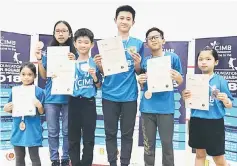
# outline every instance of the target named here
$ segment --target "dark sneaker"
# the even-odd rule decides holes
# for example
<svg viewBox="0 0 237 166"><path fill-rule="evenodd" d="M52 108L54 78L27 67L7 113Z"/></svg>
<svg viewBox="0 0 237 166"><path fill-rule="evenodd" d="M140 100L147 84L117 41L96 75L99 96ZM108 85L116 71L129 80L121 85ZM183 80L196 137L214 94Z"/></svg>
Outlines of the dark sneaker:
<svg viewBox="0 0 237 166"><path fill-rule="evenodd" d="M60 166L60 161L58 160L54 160L53 159L52 164L51 166Z"/></svg>
<svg viewBox="0 0 237 166"><path fill-rule="evenodd" d="M70 161L68 160L61 160L61 166L70 166Z"/></svg>

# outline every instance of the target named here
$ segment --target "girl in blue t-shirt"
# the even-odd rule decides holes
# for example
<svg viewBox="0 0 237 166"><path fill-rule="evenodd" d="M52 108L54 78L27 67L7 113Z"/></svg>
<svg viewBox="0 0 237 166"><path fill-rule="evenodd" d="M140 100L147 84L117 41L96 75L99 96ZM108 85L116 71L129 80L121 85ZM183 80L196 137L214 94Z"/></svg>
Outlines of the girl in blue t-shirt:
<svg viewBox="0 0 237 166"><path fill-rule="evenodd" d="M46 83L45 87L46 95L45 104L44 106L46 117L48 133L48 139L50 154L50 158L52 162L52 166L69 166L68 142L68 95L51 95L52 83L52 77L49 77L46 75L47 71L47 56L42 56L42 45L38 45L35 52L35 55L38 61L39 70L40 76L44 79L46 79ZM71 27L66 21L58 21L54 26L53 38L49 46L70 46L70 53L68 53L68 60L74 60L76 52L75 48L73 45L73 35ZM62 116L62 134L63 138L62 143L62 151L61 162L60 160L59 151L60 125L60 116Z"/></svg>
<svg viewBox="0 0 237 166"><path fill-rule="evenodd" d="M44 93L43 89L40 88L34 85L33 84L36 77L36 68L34 64L29 62L27 62L22 65L20 69L20 78L22 82L22 85L14 87L12 88L35 88L35 98L32 102L36 108L36 115L34 116L25 116L21 117L15 116L13 118L12 132L11 139L11 143L14 147L14 149L16 157L16 166L21 166L25 165L25 147L28 147L31 161L32 161L32 166L39 166L42 164L41 163L38 151L39 151L39 146L42 146L42 129L41 122L39 114L43 114L44 110L43 105L45 96ZM13 109L14 105L13 106L12 98L18 94L12 93L11 92L8 102L4 107L4 111L6 112L13 113L11 112L18 108ZM24 104L26 103L21 103Z"/></svg>
<svg viewBox="0 0 237 166"><path fill-rule="evenodd" d="M189 131L189 146L196 149L196 153L195 166L204 166L206 157L207 154L213 157L214 162L218 165L228 166L224 156L225 152L225 129L224 124L225 108L231 108L233 98L229 90L227 81L221 76L214 73L214 68L218 63L218 54L216 50L208 47L202 50L201 50L197 57L197 61L199 69L201 70L203 74L208 74L210 77L209 84L210 88L209 93L210 97L209 106L209 110L204 111L196 109L191 109L191 115ZM183 98L186 99L190 98L192 94L189 90L183 90Z"/></svg>

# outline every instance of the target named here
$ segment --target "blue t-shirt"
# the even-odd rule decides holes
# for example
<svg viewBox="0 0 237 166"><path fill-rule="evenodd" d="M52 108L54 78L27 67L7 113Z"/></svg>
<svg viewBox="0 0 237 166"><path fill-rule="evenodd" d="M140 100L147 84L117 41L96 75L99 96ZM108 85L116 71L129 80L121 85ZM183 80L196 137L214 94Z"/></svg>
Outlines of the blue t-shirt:
<svg viewBox="0 0 237 166"><path fill-rule="evenodd" d="M209 111L195 109L191 109L191 117L196 117L206 119L220 119L224 117L225 115L225 107L222 101L219 100L212 97L211 88L209 88L209 94L210 98L209 103ZM212 87L220 90L220 92L225 93L226 93L228 97L232 102L234 99L232 96L228 87L228 83L227 82L222 76L216 74L215 73L211 79L210 78L209 85Z"/></svg>
<svg viewBox="0 0 237 166"><path fill-rule="evenodd" d="M76 69L75 70L75 79L73 95L75 97L81 96L82 97L90 98L96 96L97 90L97 89L93 81L93 79L91 75L89 74L88 70L89 68L93 68L96 69L96 74L99 81L101 82L102 77L95 63L92 58L89 58L88 61L84 61L80 62L78 60L75 64Z"/></svg>
<svg viewBox="0 0 237 166"><path fill-rule="evenodd" d="M128 52L127 50L131 47L136 47L136 50L140 55L143 59L144 53L144 48L143 43L141 40L131 37L128 38L130 39L123 41L123 42L126 54L126 57L129 68L129 71L104 77L104 80L102 86L102 98L112 101L119 102L136 101L138 96L138 90L136 76L134 65L134 61L132 57Z"/></svg>
<svg viewBox="0 0 237 166"><path fill-rule="evenodd" d="M148 89L147 83L145 83L144 86L142 94L141 93L142 96L140 104L140 111L145 113L164 114L173 114L175 109L174 92L174 91L152 93L152 97L150 99L146 99L144 95L144 91L145 93ZM171 68L177 71L183 76L181 63L179 56L177 54L169 52L165 52L164 56L171 56ZM142 69L145 71L147 71L147 60L152 58L151 54L150 56L145 57L142 63Z"/></svg>
<svg viewBox="0 0 237 166"><path fill-rule="evenodd" d="M24 122L26 127L24 131L19 130L19 126L22 120L22 117L13 117L13 121L11 138L10 140L12 145L15 146L33 147L34 146L42 146L42 139L43 141L42 132L41 119L37 108L37 111L36 109L37 115L35 116L25 116L24 118ZM35 92L36 98L40 101L43 106L45 98L44 90L39 87L35 86ZM10 94L10 96L8 100L8 102L12 102L12 94Z"/></svg>
<svg viewBox="0 0 237 166"><path fill-rule="evenodd" d="M51 77L47 77L45 88L45 92L46 96L45 101L46 104L68 104L68 102L69 96L67 95L51 95L52 83L52 79ZM43 66L45 69L46 71L47 69L47 56L42 56L42 60Z"/></svg>

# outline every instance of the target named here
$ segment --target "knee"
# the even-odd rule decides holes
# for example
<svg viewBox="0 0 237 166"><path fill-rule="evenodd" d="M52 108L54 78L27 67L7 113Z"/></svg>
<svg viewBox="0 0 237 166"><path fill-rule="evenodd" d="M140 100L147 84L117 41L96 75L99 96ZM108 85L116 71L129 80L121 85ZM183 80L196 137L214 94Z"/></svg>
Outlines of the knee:
<svg viewBox="0 0 237 166"><path fill-rule="evenodd" d="M68 128L63 128L62 131L62 135L64 136L68 136Z"/></svg>
<svg viewBox="0 0 237 166"><path fill-rule="evenodd" d="M171 140L167 139L163 140L161 140L162 147L171 147L172 149L173 143L172 138Z"/></svg>
<svg viewBox="0 0 237 166"><path fill-rule="evenodd" d="M196 150L196 158L199 159L205 159L206 158L206 154L205 150Z"/></svg>
<svg viewBox="0 0 237 166"><path fill-rule="evenodd" d="M105 129L106 139L109 140L110 140L117 137L117 130L113 130Z"/></svg>
<svg viewBox="0 0 237 166"><path fill-rule="evenodd" d="M59 137L59 130L56 128L48 128L48 136L51 137Z"/></svg>
<svg viewBox="0 0 237 166"><path fill-rule="evenodd" d="M221 166L225 166L226 164L226 163L224 155L220 155L222 156L217 156L213 157L213 159L216 165Z"/></svg>

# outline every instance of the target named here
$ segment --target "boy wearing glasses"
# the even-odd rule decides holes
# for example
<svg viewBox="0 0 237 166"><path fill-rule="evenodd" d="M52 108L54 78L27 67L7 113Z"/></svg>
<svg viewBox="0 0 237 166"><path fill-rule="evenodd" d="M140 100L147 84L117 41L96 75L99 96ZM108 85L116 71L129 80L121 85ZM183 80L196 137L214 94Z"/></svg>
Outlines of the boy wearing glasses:
<svg viewBox="0 0 237 166"><path fill-rule="evenodd" d="M155 164L156 135L157 127L160 136L162 148L162 166L174 166L173 142L174 122L174 112L175 108L174 95L174 91L167 91L165 92L161 92L153 93L150 99L143 94L140 105L141 116L142 120L142 125L144 140L144 158L145 166L154 166ZM179 56L174 53L168 52L164 52L162 48L165 43L164 36L164 32L156 27L150 29L146 33L146 39L147 45L151 52L151 55L144 58L141 65L142 71L146 72L139 75L138 81L144 92L148 91L147 82L147 77L146 73L147 69L147 60L153 58L158 58L164 56L171 56L171 69L170 73L172 80L176 81L179 86L183 82L182 73L182 68Z"/></svg>

